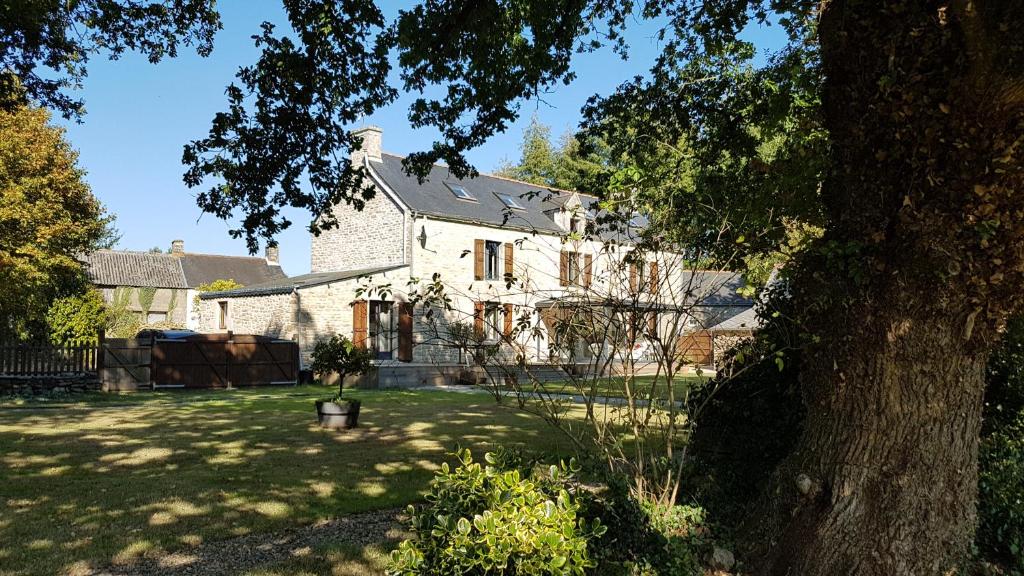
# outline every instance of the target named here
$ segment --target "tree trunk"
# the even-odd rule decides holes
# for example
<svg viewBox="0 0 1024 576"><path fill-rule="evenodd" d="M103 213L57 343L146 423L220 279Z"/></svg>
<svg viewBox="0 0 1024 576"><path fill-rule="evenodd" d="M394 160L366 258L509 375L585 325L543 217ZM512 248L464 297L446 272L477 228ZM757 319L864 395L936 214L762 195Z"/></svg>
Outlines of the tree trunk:
<svg viewBox="0 0 1024 576"><path fill-rule="evenodd" d="M901 575L945 574L965 556L975 522L976 466L983 387L984 354L964 354L961 323L930 317L913 317L893 306L890 311L853 327L850 344L837 354L815 353L804 363L802 382L808 414L799 448L776 473L777 498L771 500L776 518L785 518L765 534L775 542L765 554L766 573L782 575Z"/></svg>
<svg viewBox="0 0 1024 576"><path fill-rule="evenodd" d="M1021 2L951 2L827 0L819 21L823 78L823 115L830 137L830 169L821 190L828 220L825 237L806 255L794 274L793 293L801 324L813 338L804 355L800 381L808 419L796 449L780 466L757 514L745 528L748 556L758 573L776 575L935 575L952 573L967 554L975 523L978 439L986 359L1006 315L1020 309L1024 246L1019 190L1024 190L1021 161L1024 133L1020 62L1013 59L1020 49Z"/></svg>

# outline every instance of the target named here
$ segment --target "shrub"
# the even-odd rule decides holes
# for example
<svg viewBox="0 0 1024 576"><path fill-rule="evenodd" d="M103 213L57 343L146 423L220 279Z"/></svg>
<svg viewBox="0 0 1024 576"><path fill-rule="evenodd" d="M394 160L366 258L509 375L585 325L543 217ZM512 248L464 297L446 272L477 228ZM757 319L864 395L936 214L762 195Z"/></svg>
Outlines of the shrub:
<svg viewBox="0 0 1024 576"><path fill-rule="evenodd" d="M612 482L608 489L585 499L583 515L588 518L599 517L607 528L604 534L590 541L591 556L598 566L594 573L601 576L683 576L703 573L700 559L710 553L711 545L707 532L704 510L698 507L681 505L666 507L640 503L628 493L625 483Z"/></svg>
<svg viewBox="0 0 1024 576"><path fill-rule="evenodd" d="M588 541L603 534L606 528L598 520L588 521L580 515L580 500L572 493L575 464L552 466L544 473L525 473L516 466L516 460L503 451L486 455L487 466L474 462L468 450L458 454L459 464L453 471L446 462L431 484L426 506L419 510L410 508L413 539L404 541L391 555L388 574L393 576L495 574L522 575L579 575L595 565L588 554Z"/></svg>
<svg viewBox="0 0 1024 576"><path fill-rule="evenodd" d="M1024 569L1024 413L1020 413L1014 422L982 439L979 457L979 524L976 541L979 550L986 559L1004 562L1019 569Z"/></svg>
<svg viewBox="0 0 1024 576"><path fill-rule="evenodd" d="M798 383L801 345L799 328L789 320L792 304L784 295L774 294L765 306L775 314L763 314L764 325L755 338L730 351L726 369L706 386L694 394L692 401L703 407L696 416L696 424L689 448L694 463L689 469L694 498L707 508L712 523L727 529L737 528L748 516L756 498L767 486L772 473L785 456L791 453L802 431L805 412Z"/></svg>
<svg viewBox="0 0 1024 576"><path fill-rule="evenodd" d="M109 317L102 296L95 290L90 289L82 293L55 299L51 304L46 315L46 320L49 330L51 340L56 344L62 344L79 342L94 339L100 330L104 328Z"/></svg>
<svg viewBox="0 0 1024 576"><path fill-rule="evenodd" d="M1010 322L1001 344L993 353L987 366L983 430L983 436L1015 422L1024 410L1024 318L1019 318Z"/></svg>
<svg viewBox="0 0 1024 576"><path fill-rule="evenodd" d="M340 398L345 376L363 374L373 369L371 352L364 348L357 346L349 339L341 335L335 335L328 339L318 341L313 351L311 369L316 373L322 374L337 373L339 377L339 391L336 398Z"/></svg>
<svg viewBox="0 0 1024 576"><path fill-rule="evenodd" d="M197 293L193 298L193 310L200 310L200 294L204 292L214 292L225 291L245 287L233 279L217 279L209 283L201 284L195 288Z"/></svg>

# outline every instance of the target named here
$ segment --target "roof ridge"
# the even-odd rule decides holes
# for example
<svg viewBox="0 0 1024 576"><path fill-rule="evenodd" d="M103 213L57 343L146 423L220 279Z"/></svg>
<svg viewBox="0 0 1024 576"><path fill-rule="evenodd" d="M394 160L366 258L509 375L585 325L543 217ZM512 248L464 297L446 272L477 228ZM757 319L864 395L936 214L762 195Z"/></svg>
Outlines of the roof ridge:
<svg viewBox="0 0 1024 576"><path fill-rule="evenodd" d="M202 253L186 252L181 254L181 256L202 256L207 257L230 258L241 258L259 260L265 261L267 259L263 256L253 255L232 255L220 254Z"/></svg>
<svg viewBox="0 0 1024 576"><path fill-rule="evenodd" d="M479 175L496 179L533 186L537 186L545 188L549 190L574 194L578 194L597 199L599 198L595 195L575 190L566 189L552 186L539 184L496 174L489 172L479 172ZM403 159L407 158L407 156L386 152L381 152L381 154ZM435 163L431 166L441 168L449 168L448 166Z"/></svg>
<svg viewBox="0 0 1024 576"><path fill-rule="evenodd" d="M90 254L102 253L111 254L138 255L158 257L163 257L179 259L184 256L196 256L226 258L241 258L266 261L265 256L253 255L237 255L223 254L207 253L187 252L176 254L161 252L153 252L137 250L117 249L104 249L91 250Z"/></svg>

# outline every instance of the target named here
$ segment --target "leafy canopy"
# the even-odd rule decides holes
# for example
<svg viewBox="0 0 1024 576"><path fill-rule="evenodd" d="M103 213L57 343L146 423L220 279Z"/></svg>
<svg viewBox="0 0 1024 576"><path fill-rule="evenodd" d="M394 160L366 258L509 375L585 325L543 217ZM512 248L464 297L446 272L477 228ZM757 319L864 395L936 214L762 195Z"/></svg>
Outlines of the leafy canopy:
<svg viewBox="0 0 1024 576"><path fill-rule="evenodd" d="M103 51L115 60L127 50L138 51L154 63L177 54L179 44L194 45L202 56L212 52L213 36L221 27L214 0L168 0L160 1L128 0L9 0L0 7L0 108L10 110L31 101L59 112L67 118L79 118L84 112L83 102L70 94L70 90L80 89L91 57Z"/></svg>
<svg viewBox="0 0 1024 576"><path fill-rule="evenodd" d="M209 133L184 147L185 184L202 188L197 196L201 209L224 219L240 215L240 225L231 234L245 237L251 250L292 224L281 212L288 205L313 212L312 232L337 225L331 209L339 203L362 207L373 195L349 157L362 143L350 131L361 119L409 94L408 117L412 127L434 130L439 138L426 150L409 155L405 167L423 178L432 163L444 161L459 178L476 174L464 153L504 130L520 115L522 105L575 78L573 56L609 45L624 58L629 50L622 33L632 19L657 19L664 48L648 76L628 82L607 98L594 97L588 107L584 135L561 146L565 156L578 160L634 158L635 166L616 161L613 169L597 171L585 166L585 180L529 169L529 176L595 193L636 191L637 211L658 211L685 224L680 233L717 241L721 229L754 252L784 237L780 216L813 217L822 140L816 115L817 57L813 33L814 1L717 3L688 0L577 0L572 2L424 1L389 20L373 0L285 0L286 29L265 22L254 40L261 53L255 63L241 67L227 91L227 108L214 116ZM67 94L83 79L89 58L101 52L115 58L127 50L138 50L154 62L177 53L179 45L195 45L200 54L208 54L220 22L213 0L119 1L83 0L71 3L18 1L0 16L0 60L13 80L0 88L6 102L28 97L75 117L82 104ZM791 42L760 69L753 68L754 47L736 39L739 31L752 22L775 22L786 30Z"/></svg>
<svg viewBox="0 0 1024 576"><path fill-rule="evenodd" d="M361 207L372 193L363 186L361 167L350 164L349 153L361 144L348 130L364 116L395 102L403 92L414 95L407 112L412 127L433 129L440 136L429 149L411 154L405 161L406 169L424 178L431 164L443 161L456 177L476 175L464 153L504 130L519 116L521 104L575 78L571 65L574 54L609 45L625 57L629 50L621 34L631 17L661 19L666 48L647 79L632 80L607 99L594 98L588 108L584 135L572 144L576 158L635 158L639 161L588 175L583 188L636 198L638 211L658 211L667 219L682 218L681 233L701 237L709 248L723 227L749 251L764 250L786 235L780 217L786 213L799 218L814 217L822 139L817 118L815 43L808 41L812 2L707 4L693 1L487 2L424 2L390 20L369 0L285 2L292 31L279 31L267 23L256 41L262 52L254 65L240 68L236 83L228 87L228 109L215 117L208 135L185 146L186 184L205 187L198 197L201 208L224 218L241 213L242 225L231 233L246 238L251 249L291 224L279 211L284 205L310 209L316 217L310 228L315 232L336 224L331 208L339 203ZM760 71L753 67L754 47L735 38L747 22L772 20L784 26L793 42ZM521 178L581 186L550 169L542 148L527 148ZM749 192L752 186L775 197Z"/></svg>
<svg viewBox="0 0 1024 576"><path fill-rule="evenodd" d="M84 173L77 165L77 154L64 138L64 131L50 124L48 111L33 107L21 107L11 111L0 110L0 286L4 286L4 298L0 299L0 336L24 338L45 331L46 312L55 298L83 292L85 285L83 271L78 256L95 248L109 233L110 219L83 180Z"/></svg>

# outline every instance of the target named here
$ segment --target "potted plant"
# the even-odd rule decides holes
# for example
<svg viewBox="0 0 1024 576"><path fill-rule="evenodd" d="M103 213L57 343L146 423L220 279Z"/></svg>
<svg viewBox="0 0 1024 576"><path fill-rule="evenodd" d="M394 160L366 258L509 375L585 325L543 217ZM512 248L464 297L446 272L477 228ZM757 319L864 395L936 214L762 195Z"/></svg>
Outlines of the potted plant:
<svg viewBox="0 0 1024 576"><path fill-rule="evenodd" d="M322 427L336 429L354 428L357 424L360 407L360 400L343 400L342 395L345 377L367 373L373 369L371 353L364 348L357 346L345 336L336 335L328 339L319 341L314 348L312 366L313 372L321 376L336 373L338 377L338 393L330 398L316 401L318 421Z"/></svg>

